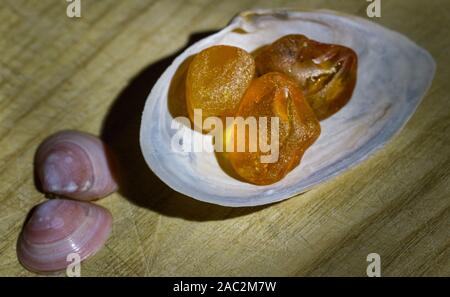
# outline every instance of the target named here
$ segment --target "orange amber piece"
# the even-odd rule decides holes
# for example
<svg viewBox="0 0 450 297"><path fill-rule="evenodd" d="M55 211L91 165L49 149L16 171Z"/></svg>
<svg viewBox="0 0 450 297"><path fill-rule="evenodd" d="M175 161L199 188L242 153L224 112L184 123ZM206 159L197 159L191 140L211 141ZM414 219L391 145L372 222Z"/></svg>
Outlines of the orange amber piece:
<svg viewBox="0 0 450 297"><path fill-rule="evenodd" d="M338 45L321 43L309 39L303 35L286 35L265 48L261 49L255 58L257 73L260 75L270 72L282 72L295 80L300 86L306 98L319 120L325 119L335 113L349 101L356 83L357 55L352 49Z"/></svg>
<svg viewBox="0 0 450 297"><path fill-rule="evenodd" d="M258 124L257 143L257 150L252 152L250 148L255 139L250 137L251 133L249 127L245 133L245 151L241 152L237 151L237 127L235 123L227 129L227 140L234 145L234 152L228 152L227 157L236 173L243 179L253 184L264 185L275 183L281 179L295 167L299 164L304 153L320 135L320 124L295 81L283 74L273 72L264 75L252 81L243 98L235 117L242 117L247 123L249 118L255 117ZM270 155L276 157L269 162L263 162L261 157ZM271 150L261 149L261 142L270 144ZM267 118L267 129L262 130L261 120ZM277 121L273 119L278 117L278 125ZM234 134L229 132L234 130ZM273 134L274 130L278 133Z"/></svg>
<svg viewBox="0 0 450 297"><path fill-rule="evenodd" d="M220 45L207 48L196 55L189 66L186 81L186 97L188 113L193 122L194 109L201 109L203 120L207 117L215 116L220 117L233 116L237 109L241 99L255 74L255 63L253 57L243 49L231 46Z"/></svg>

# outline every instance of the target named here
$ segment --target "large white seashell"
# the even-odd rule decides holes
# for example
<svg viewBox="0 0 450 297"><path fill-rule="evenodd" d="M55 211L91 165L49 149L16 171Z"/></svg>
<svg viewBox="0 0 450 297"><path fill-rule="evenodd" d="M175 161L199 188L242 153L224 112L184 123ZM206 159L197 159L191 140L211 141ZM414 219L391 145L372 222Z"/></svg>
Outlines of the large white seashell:
<svg viewBox="0 0 450 297"><path fill-rule="evenodd" d="M141 148L146 161L155 174L174 190L202 201L229 206L248 206L265 204L282 200L305 191L357 164L379 149L401 129L413 113L431 84L435 70L435 64L430 54L402 35L361 18L328 11L306 12L256 10L241 13L223 30L196 43L183 52L163 74L154 86L147 100L143 114L140 134ZM294 33L302 34L317 41L344 45L353 49L358 55L358 69L357 84L352 97L348 104L333 116L321 122L322 132L318 140L305 154L300 165L279 182L266 186L257 186L234 179L221 169L214 153L179 153L171 149L171 140L177 130L170 128L173 117L168 106L168 92L172 79L180 65L190 56L212 45L223 44L238 46L250 52L285 35Z"/></svg>

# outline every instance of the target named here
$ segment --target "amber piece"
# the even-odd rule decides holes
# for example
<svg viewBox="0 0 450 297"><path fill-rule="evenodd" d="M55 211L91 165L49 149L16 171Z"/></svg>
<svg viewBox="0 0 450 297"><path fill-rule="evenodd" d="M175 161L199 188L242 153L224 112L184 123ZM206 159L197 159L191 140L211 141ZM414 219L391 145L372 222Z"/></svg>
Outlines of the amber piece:
<svg viewBox="0 0 450 297"><path fill-rule="evenodd" d="M257 73L260 75L270 72L282 72L295 80L300 86L306 98L319 120L325 119L335 113L349 101L356 83L357 57L356 53L351 49L343 46L331 44L325 44L309 39L303 35L286 35L259 51L255 58Z"/></svg>
<svg viewBox="0 0 450 297"><path fill-rule="evenodd" d="M243 49L231 46L220 45L207 48L196 55L193 59L189 66L186 81L186 98L188 113L193 122L194 109L201 109L203 118L214 116L220 117L233 116L238 108L241 99L255 74L255 63L253 57Z"/></svg>
<svg viewBox="0 0 450 297"><path fill-rule="evenodd" d="M258 144L257 151L250 152L251 139L249 129L245 135L245 152L237 152L236 137L229 137L234 146L234 152L228 152L227 157L236 173L244 180L254 184L265 185L277 182L299 164L304 153L320 135L320 125L315 115L305 99L296 82L283 74L274 72L266 74L252 81L243 98L236 115L245 119L255 117L258 122L258 128L262 118L267 118L266 143L272 143L276 139L272 137L272 130L275 126L273 117L278 118L278 138L276 142L278 151L278 155L275 162L260 162L263 155L273 154L273 152L263 152ZM228 130L226 134L237 135L237 127L234 123ZM258 133L257 141L260 142L264 134ZM229 132L234 130L234 134Z"/></svg>

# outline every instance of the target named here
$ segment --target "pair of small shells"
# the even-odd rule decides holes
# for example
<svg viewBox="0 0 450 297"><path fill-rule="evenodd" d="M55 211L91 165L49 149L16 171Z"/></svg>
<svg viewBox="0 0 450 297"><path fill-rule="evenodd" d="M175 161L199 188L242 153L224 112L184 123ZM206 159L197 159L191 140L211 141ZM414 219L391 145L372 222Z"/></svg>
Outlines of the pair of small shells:
<svg viewBox="0 0 450 297"><path fill-rule="evenodd" d="M51 199L39 205L33 210L20 235L17 246L17 254L20 262L29 270L39 272L48 272L64 269L68 264L67 256L73 253L77 253L82 261L99 250L105 243L112 229L112 216L108 210L100 206L86 202L104 197L117 190L118 186L116 181L114 163L110 152L103 142L95 136L86 133L75 131L63 131L50 136L39 146L35 158L36 173L44 192L54 196L70 198L77 200L61 199Z"/></svg>

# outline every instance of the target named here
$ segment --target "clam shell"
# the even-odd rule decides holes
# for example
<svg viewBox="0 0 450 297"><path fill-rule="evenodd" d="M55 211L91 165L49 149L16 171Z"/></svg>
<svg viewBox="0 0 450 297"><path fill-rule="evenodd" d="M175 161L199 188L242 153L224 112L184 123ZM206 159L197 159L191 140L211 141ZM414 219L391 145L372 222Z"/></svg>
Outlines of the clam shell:
<svg viewBox="0 0 450 297"><path fill-rule="evenodd" d="M413 113L432 82L435 70L435 63L429 53L402 35L361 18L328 11L307 12L287 11L256 10L242 13L233 19L229 25L219 32L195 43L178 56L162 75L154 86L146 102L142 118L140 136L141 148L146 161L155 174L164 182L176 191L202 201L229 206L251 206L276 202L306 191L361 162L380 148L402 128ZM346 106L333 116L321 122L322 134L305 154L300 165L277 183L266 186L258 186L239 181L230 176L221 168L214 153L179 153L171 149L171 140L177 130L170 128L174 116L169 109L168 94L172 79L180 66L187 58L212 45L223 44L238 46L250 52L272 42L282 36L293 33L302 34L319 42L340 44L352 48L358 55L358 70L357 83L352 98Z"/></svg>
<svg viewBox="0 0 450 297"><path fill-rule="evenodd" d="M88 201L98 199L106 196L117 190L118 186L116 180L116 175L113 157L110 151L102 141L97 137L88 133L77 131L66 130L58 132L48 137L39 147L36 153L35 160L35 169L44 192L59 196Z"/></svg>
<svg viewBox="0 0 450 297"><path fill-rule="evenodd" d="M78 253L81 261L97 252L105 243L110 233L112 226L112 216L108 210L100 206L86 202L61 199L51 199L39 205L33 210L29 219L26 223L19 237L17 245L17 252L18 258L22 265L31 271L42 272L58 271L64 269L68 266L67 256L72 253Z"/></svg>

